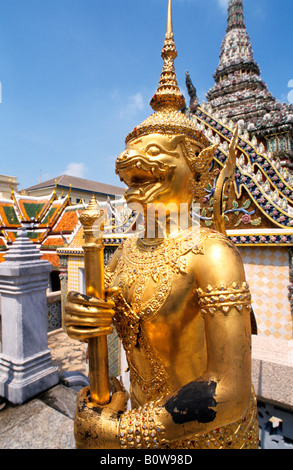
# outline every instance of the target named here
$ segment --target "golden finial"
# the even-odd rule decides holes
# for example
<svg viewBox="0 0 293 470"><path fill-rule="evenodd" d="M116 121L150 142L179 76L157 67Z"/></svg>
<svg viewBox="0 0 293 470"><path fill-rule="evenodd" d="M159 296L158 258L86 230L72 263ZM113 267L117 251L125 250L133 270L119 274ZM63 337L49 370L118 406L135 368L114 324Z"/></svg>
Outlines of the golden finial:
<svg viewBox="0 0 293 470"><path fill-rule="evenodd" d="M176 50L173 32L172 9L172 2L169 0L167 18L167 29L161 55L164 63L157 91L150 103L151 107L156 111L164 108L178 110L184 108L185 104L185 100L178 85L175 71L174 62L177 56L177 50Z"/></svg>
<svg viewBox="0 0 293 470"><path fill-rule="evenodd" d="M8 181L11 193L11 197L13 197L14 193L14 189L12 185L12 181L10 177L9 180L10 181Z"/></svg>
<svg viewBox="0 0 293 470"><path fill-rule="evenodd" d="M169 0L168 6L167 23L167 29L166 33L169 34L173 34L172 14L172 0Z"/></svg>
<svg viewBox="0 0 293 470"><path fill-rule="evenodd" d="M201 150L209 146L209 141L191 119L182 112L185 107L185 100L178 85L174 65L174 61L177 56L173 32L172 9L172 2L169 0L168 4L167 23L167 29L164 43L161 55L163 59L164 63L156 93L151 100L150 105L155 112L144 121L133 129L127 136L125 140L126 144L144 135L155 133L174 135L184 135L190 137Z"/></svg>

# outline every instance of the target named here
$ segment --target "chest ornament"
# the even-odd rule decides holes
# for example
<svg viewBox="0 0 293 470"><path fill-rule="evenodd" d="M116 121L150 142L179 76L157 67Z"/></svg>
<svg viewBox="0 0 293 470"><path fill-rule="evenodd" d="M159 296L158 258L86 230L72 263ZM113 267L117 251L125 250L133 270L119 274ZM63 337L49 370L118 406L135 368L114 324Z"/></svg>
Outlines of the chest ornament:
<svg viewBox="0 0 293 470"><path fill-rule="evenodd" d="M149 319L156 315L159 310L163 305L171 292L172 280L172 273L184 275L187 273L187 262L186 255L190 252L197 254L203 254L203 248L195 244L193 239L194 235L193 231L183 232L179 237L156 241L148 241L137 238L129 239L124 245L122 254L119 260L114 274L114 278L119 279L118 285L121 289L122 293L128 293L128 300L131 289L131 308L140 318ZM148 289L148 295L144 294L152 282L152 290Z"/></svg>
<svg viewBox="0 0 293 470"><path fill-rule="evenodd" d="M121 256L112 277L112 283L120 288L119 294L115 297L116 311L113 321L119 337L123 343L131 373L131 381L135 380L143 392L147 395L148 399L158 396L169 391L168 377L164 367L149 340L145 326L145 322L151 320L164 305L171 292L173 274L182 275L187 275L187 262L186 255L191 252L195 254L203 254L203 248L193 242L193 234L189 231L174 239L169 239L155 243L136 238L127 240L124 244ZM151 378L147 380L141 377L133 361L133 351L135 347L142 353L147 363Z"/></svg>

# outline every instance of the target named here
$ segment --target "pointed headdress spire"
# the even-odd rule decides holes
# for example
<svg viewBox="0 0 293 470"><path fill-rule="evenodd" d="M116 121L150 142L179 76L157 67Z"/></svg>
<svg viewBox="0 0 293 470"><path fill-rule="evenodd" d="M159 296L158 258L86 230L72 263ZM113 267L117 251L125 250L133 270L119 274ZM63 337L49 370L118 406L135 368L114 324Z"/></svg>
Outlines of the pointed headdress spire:
<svg viewBox="0 0 293 470"><path fill-rule="evenodd" d="M180 90L178 85L175 71L174 62L177 56L177 52L174 39L172 16L172 1L169 0L168 6L167 23L167 27L164 44L162 50L161 56L164 62L162 71L157 90L150 103L151 107L156 111L162 108L169 107L179 110L185 106L185 100Z"/></svg>
<svg viewBox="0 0 293 470"><path fill-rule="evenodd" d="M190 188L196 200L202 198L205 193L205 188L210 179L209 169L215 152L215 145L210 145L209 139L205 135L196 125L194 121L184 112L185 104L185 100L178 85L174 65L174 61L177 56L173 34L172 17L172 7L171 0L168 1L167 30L161 56L164 62L157 91L151 100L150 104L154 111L149 117L129 133L125 140L126 146L138 146L144 143L140 141L147 136L151 136L150 142L158 140L152 136L159 134L164 136L171 146L175 148L180 147L186 162L194 177L190 179Z"/></svg>
<svg viewBox="0 0 293 470"><path fill-rule="evenodd" d="M168 6L167 21L167 27L166 34L173 34L173 30L172 13L172 2L173 1L169 0Z"/></svg>
<svg viewBox="0 0 293 470"><path fill-rule="evenodd" d="M175 71L174 62L177 56L173 32L172 9L172 1L168 0L167 29L161 55L164 62L157 90L150 102L150 105L155 112L141 124L136 127L126 138L126 143L140 136L155 133L160 133L174 135L184 134L197 141L198 145L203 148L208 146L209 142L199 130L195 128L195 124L181 111L185 106L185 99L179 88Z"/></svg>

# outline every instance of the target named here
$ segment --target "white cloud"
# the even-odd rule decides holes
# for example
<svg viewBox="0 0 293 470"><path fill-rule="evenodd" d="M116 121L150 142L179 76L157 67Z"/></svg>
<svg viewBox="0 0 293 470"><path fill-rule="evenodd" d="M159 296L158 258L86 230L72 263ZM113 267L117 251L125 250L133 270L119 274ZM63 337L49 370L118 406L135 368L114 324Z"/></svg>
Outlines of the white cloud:
<svg viewBox="0 0 293 470"><path fill-rule="evenodd" d="M229 0L217 0L218 4L222 10L227 11L228 5Z"/></svg>
<svg viewBox="0 0 293 470"><path fill-rule="evenodd" d="M138 111L141 111L144 107L144 103L142 93L139 92L129 97L128 102L127 106L124 109L120 111L120 117L122 118L132 116Z"/></svg>
<svg viewBox="0 0 293 470"><path fill-rule="evenodd" d="M72 162L67 165L67 166L64 173L68 175L74 176L78 177L83 178L86 171L87 170L84 164L85 163L78 163Z"/></svg>
<svg viewBox="0 0 293 470"><path fill-rule="evenodd" d="M227 12L229 1L230 0L216 0L216 1L221 9L225 12ZM183 3L197 3L198 0L177 0L178 2Z"/></svg>

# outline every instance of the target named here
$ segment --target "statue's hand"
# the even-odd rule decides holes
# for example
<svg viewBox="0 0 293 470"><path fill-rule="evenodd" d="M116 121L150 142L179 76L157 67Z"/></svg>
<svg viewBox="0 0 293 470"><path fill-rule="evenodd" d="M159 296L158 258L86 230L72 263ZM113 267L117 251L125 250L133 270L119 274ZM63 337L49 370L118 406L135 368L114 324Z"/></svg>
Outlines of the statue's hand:
<svg viewBox="0 0 293 470"><path fill-rule="evenodd" d="M116 291L113 289L106 290L106 300L102 300L97 298L85 295L75 291L70 291L67 296L67 301L65 305L65 324L67 333L72 339L76 339L80 341L88 341L89 339L104 335L109 335L112 331L112 319L115 313L115 304L113 300L110 300L111 295L114 295Z"/></svg>
<svg viewBox="0 0 293 470"><path fill-rule="evenodd" d="M121 390L117 391L112 395L110 403L104 406L100 406L90 401L89 386L78 392L76 412L74 427L74 432L77 449L116 449L120 448L119 431L119 421L121 413L125 411L126 397L125 392Z"/></svg>

